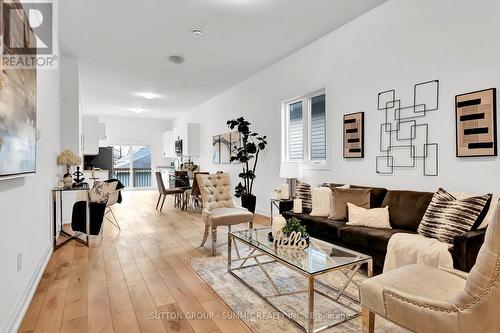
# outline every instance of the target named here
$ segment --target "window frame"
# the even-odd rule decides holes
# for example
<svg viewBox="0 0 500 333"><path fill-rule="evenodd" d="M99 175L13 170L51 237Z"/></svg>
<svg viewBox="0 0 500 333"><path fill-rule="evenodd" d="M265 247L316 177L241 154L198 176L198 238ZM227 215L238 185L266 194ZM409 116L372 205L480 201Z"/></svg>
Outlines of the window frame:
<svg viewBox="0 0 500 333"><path fill-rule="evenodd" d="M330 170L330 104L329 93L328 95L326 87L314 90L312 92L288 99L282 102L282 113L281 118L282 122L281 135L282 140L281 145L281 162L286 163L300 163L304 169L309 169ZM319 96L320 95L325 95L325 142L326 146L325 156L325 160L311 160L311 148L312 108L312 98ZM289 113L289 105L302 101L303 144L303 160L289 160L289 142L288 138L290 114Z"/></svg>

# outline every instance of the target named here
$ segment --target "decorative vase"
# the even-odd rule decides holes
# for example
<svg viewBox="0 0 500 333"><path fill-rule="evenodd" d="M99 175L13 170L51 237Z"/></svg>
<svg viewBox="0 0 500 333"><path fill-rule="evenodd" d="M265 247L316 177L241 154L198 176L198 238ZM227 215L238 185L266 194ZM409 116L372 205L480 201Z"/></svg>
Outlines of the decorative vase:
<svg viewBox="0 0 500 333"><path fill-rule="evenodd" d="M272 236L275 238L278 233L286 224L286 220L283 216L279 215L280 216L275 216L273 217L272 228Z"/></svg>
<svg viewBox="0 0 500 333"><path fill-rule="evenodd" d="M297 214L301 214L302 212L302 199L295 199L293 203L293 212Z"/></svg>
<svg viewBox="0 0 500 333"><path fill-rule="evenodd" d="M256 196L255 196L251 194L243 194L241 197L241 201L242 207L243 207L249 210L250 212L255 213L256 201Z"/></svg>
<svg viewBox="0 0 500 333"><path fill-rule="evenodd" d="M69 188L72 187L73 181L71 174L66 174L63 179L64 186L65 188Z"/></svg>
<svg viewBox="0 0 500 333"><path fill-rule="evenodd" d="M280 185L281 189L281 199L284 200L289 200L290 198L290 189L288 184L282 184Z"/></svg>

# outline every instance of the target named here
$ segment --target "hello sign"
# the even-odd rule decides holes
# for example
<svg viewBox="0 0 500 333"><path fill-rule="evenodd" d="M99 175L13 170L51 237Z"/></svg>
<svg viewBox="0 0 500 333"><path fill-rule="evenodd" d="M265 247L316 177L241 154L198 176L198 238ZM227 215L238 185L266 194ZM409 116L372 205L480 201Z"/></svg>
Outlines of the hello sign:
<svg viewBox="0 0 500 333"><path fill-rule="evenodd" d="M291 232L289 236L285 237L282 231L280 230L274 238L274 239L273 243L275 247L278 247L290 249L302 250L308 247L307 241L304 239L302 239L302 234L299 232Z"/></svg>

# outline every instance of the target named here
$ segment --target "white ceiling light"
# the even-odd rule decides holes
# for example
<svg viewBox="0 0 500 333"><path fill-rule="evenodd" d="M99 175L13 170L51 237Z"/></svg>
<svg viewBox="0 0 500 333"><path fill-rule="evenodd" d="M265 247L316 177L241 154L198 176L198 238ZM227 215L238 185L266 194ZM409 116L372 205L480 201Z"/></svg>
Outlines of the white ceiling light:
<svg viewBox="0 0 500 333"><path fill-rule="evenodd" d="M203 35L204 31L202 29L196 28L192 30L193 35L198 36L199 36Z"/></svg>
<svg viewBox="0 0 500 333"><path fill-rule="evenodd" d="M142 97L149 100L152 99L154 99L162 97L161 95L150 92L142 92L138 93L135 93L135 95Z"/></svg>
<svg viewBox="0 0 500 333"><path fill-rule="evenodd" d="M131 111L137 114L140 114L144 112L148 111L148 110L141 108L128 108L127 110Z"/></svg>

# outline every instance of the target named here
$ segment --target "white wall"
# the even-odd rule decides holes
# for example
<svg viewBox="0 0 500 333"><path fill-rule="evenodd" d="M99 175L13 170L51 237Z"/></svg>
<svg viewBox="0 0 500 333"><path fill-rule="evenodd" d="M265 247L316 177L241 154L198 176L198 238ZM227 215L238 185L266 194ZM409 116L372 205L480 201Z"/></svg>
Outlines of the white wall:
<svg viewBox="0 0 500 333"><path fill-rule="evenodd" d="M163 157L163 133L172 129L172 122L169 120L147 119L135 118L99 116L99 121L106 124L106 140L100 140L100 146L105 146L119 144L127 144L148 145L152 145L152 169L154 170L159 166L168 166L172 160ZM153 176L152 187L156 186L155 178Z"/></svg>
<svg viewBox="0 0 500 333"><path fill-rule="evenodd" d="M499 158L455 158L454 95L500 85L500 46L497 42L500 23L497 17L500 10L500 2L493 0L439 0L391 0L304 48L178 118L176 122L190 121L200 123L201 151L199 162L202 168L214 171L220 169L235 173L239 170L233 166L213 165L211 161L211 135L226 132L226 120L243 115L253 123L253 129L269 137L269 145L257 170L256 189L258 212L268 212L269 198L273 196L272 189L283 181L278 178L280 159L280 119L281 101L325 86L330 98L330 137L331 169L327 171L305 171L305 180L314 184L324 181L331 181L383 186L390 188L425 190L434 191L438 186L475 192L500 192ZM377 110L377 93L389 89L396 89L405 104L410 104L413 84L434 79L440 79L440 109L426 118L430 126L430 138L439 143L440 153L439 160L440 168L438 177L423 177L421 164L416 170L397 170L394 176L379 176L375 170L375 157L378 153L379 129L383 119L383 112ZM358 111L365 111L365 159L342 159L342 115Z"/></svg>
<svg viewBox="0 0 500 333"><path fill-rule="evenodd" d="M59 90L60 81L59 70L38 69L37 126L41 133L41 137L37 144L37 172L35 176L10 180L0 180L0 265L1 269L0 280L0 332L15 332L23 317L30 300L31 293L37 285L37 280L42 272L52 250L51 235L50 190L56 183L56 176L59 171L56 164L56 158L60 150L60 113ZM23 254L23 264L20 272L16 272L16 260L18 252Z"/></svg>

